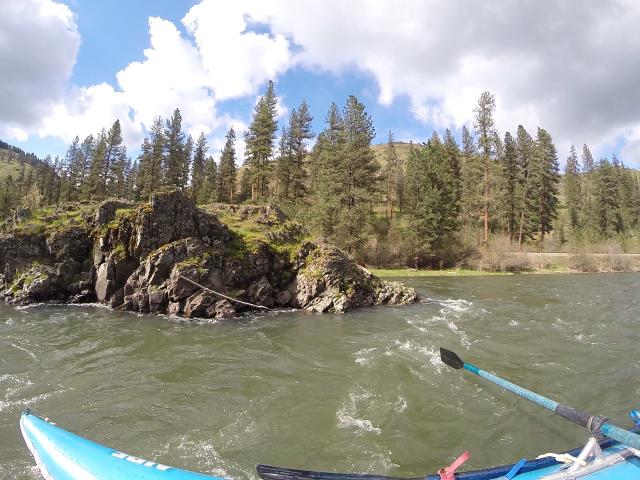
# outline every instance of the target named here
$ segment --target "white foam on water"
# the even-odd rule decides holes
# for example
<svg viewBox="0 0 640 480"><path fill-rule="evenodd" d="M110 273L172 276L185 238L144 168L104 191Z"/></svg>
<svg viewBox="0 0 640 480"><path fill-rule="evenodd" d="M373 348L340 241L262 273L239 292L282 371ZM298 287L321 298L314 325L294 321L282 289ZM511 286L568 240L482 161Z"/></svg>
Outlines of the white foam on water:
<svg viewBox="0 0 640 480"><path fill-rule="evenodd" d="M407 407L407 403L406 398L402 397L403 396L398 396L398 398L394 406L394 411L399 414L404 412L405 411Z"/></svg>
<svg viewBox="0 0 640 480"><path fill-rule="evenodd" d="M381 434L381 429L373 424L371 420L358 417L358 403L368 400L373 396L369 392L363 391L359 393L350 392L343 405L336 413L336 417L338 421L338 425L342 428L353 428L356 430L356 434L371 433L379 435Z"/></svg>
<svg viewBox="0 0 640 480"><path fill-rule="evenodd" d="M393 455L391 451L387 450L386 452L377 451L373 452L367 451L366 453L372 458L372 462L369 466L368 471L380 471L387 472L394 468L399 468L400 466L391 460L392 455Z"/></svg>
<svg viewBox="0 0 640 480"><path fill-rule="evenodd" d="M28 379L24 380L19 380L18 377L14 377L13 379L16 386L6 388L5 400L9 400L11 396L12 398L17 393L22 391L33 385L33 382Z"/></svg>
<svg viewBox="0 0 640 480"><path fill-rule="evenodd" d="M467 348L471 345L471 342L465 331L461 329L452 321L446 321L447 325L452 332L460 336L460 340L462 345Z"/></svg>
<svg viewBox="0 0 640 480"><path fill-rule="evenodd" d="M469 311L473 305L473 302L463 299L444 299L446 300L441 300L437 302L439 304L445 307L449 310L460 313Z"/></svg>
<svg viewBox="0 0 640 480"><path fill-rule="evenodd" d="M355 357L355 363L361 366L370 366L374 361L372 353L378 349L375 347L372 348L364 348L359 350L353 354Z"/></svg>
<svg viewBox="0 0 640 480"><path fill-rule="evenodd" d="M13 344L15 343L10 343L9 345L28 354L32 359L37 360L37 358L35 354L26 348L19 345Z"/></svg>
<svg viewBox="0 0 640 480"><path fill-rule="evenodd" d="M23 305L14 307L16 310L25 311L36 308L45 307L62 307L67 308L71 307L80 308L99 308L109 310L113 310L110 306L106 304L97 303L54 303L41 302L37 303L32 303L27 305Z"/></svg>
<svg viewBox="0 0 640 480"><path fill-rule="evenodd" d="M224 478L233 478L226 466L224 461L211 441L205 440L191 440L188 435L181 435L181 436L168 442L161 449L153 450L151 458L157 462L162 463L166 460L163 459L169 452L178 451L184 460L179 468L186 468L192 471L197 471Z"/></svg>
<svg viewBox="0 0 640 480"><path fill-rule="evenodd" d="M28 399L8 400L0 401L0 412L14 408L19 409L23 409L41 401L49 398L55 393L61 393L61 391L54 392L49 392L45 393L32 397Z"/></svg>
<svg viewBox="0 0 640 480"><path fill-rule="evenodd" d="M434 346L425 346L417 343L411 340L402 341L397 339L393 342L399 351L410 355L415 360L423 364L426 362L433 367L439 374L444 366L440 359L439 351ZM388 348L384 355L392 356L394 352L389 349Z"/></svg>

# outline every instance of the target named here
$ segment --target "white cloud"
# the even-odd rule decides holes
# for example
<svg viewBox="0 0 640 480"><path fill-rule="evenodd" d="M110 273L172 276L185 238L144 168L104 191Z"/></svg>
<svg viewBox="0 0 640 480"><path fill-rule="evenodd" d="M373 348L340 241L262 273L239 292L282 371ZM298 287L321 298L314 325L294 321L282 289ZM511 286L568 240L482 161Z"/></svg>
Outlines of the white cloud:
<svg viewBox="0 0 640 480"><path fill-rule="evenodd" d="M0 137L17 140L24 140L27 135L47 112L62 98L64 90L72 72L80 42L74 16L67 6L48 0L1 0L0 5L0 63L2 70L0 77Z"/></svg>
<svg viewBox="0 0 640 480"><path fill-rule="evenodd" d="M133 62L116 75L124 100L132 109L135 120L149 127L154 119L159 115L166 118L170 116L176 107L180 108L185 128L196 137L201 131L208 133L217 126L215 101L205 83L205 73L197 49L187 40L183 38L174 24L161 18L153 17L149 19L149 30L151 46L143 52L146 58L143 62Z"/></svg>
<svg viewBox="0 0 640 480"><path fill-rule="evenodd" d="M239 153L243 152L241 132L246 127L241 121L217 113L216 104L221 100L255 94L266 82L287 69L291 58L288 41L284 37L247 31L250 20L242 10L224 7L212 17L212 6L205 3L194 7L182 20L192 37L184 37L172 22L155 16L149 19L150 47L144 50L144 59L130 64L116 74L117 89L106 83L86 86L71 86L69 81L80 41L73 14L67 7L49 0L10 0L0 4L0 24L20 48L1 41L4 32L0 30L0 62L12 67L0 84L0 110L5 118L0 118L0 136L23 141L36 131L41 137L50 136L61 138L67 142L77 135L82 137L110 126L117 118L121 121L125 143L134 148L140 144L144 131L158 115L168 119L176 107L181 110L184 129L195 137L204 131L216 142L222 141L226 129L233 124L237 127ZM278 111L281 116L287 112L286 107L279 101Z"/></svg>
<svg viewBox="0 0 640 480"><path fill-rule="evenodd" d="M86 87L75 88L67 95L64 101L54 105L48 115L44 117L38 132L41 137L50 136L57 137L69 142L77 135L82 139L90 134L95 134L103 128L108 129L118 118L121 122L125 144L132 145L139 143L141 131L140 124L131 120L128 114L130 108L123 93L115 91L111 85L103 83Z"/></svg>
<svg viewBox="0 0 640 480"><path fill-rule="evenodd" d="M490 90L497 96L497 124L503 132L522 123L533 132L538 124L548 129L562 148L567 142L589 143L595 148L611 143L621 131L627 131L640 123L638 79L640 75L640 36L635 35L640 18L640 3L629 0L602 2L594 0L573 0L541 3L533 0L518 2L506 1L479 2L422 0L377 1L355 0L351 1L297 2L272 0L242 3L246 11L256 8L266 18L272 32L283 35L300 48L296 58L306 67L338 72L348 67L356 67L373 75L379 86L379 101L386 105L398 96L408 96L416 117L440 127L457 126L470 122L474 105L482 91Z"/></svg>
<svg viewBox="0 0 640 480"><path fill-rule="evenodd" d="M292 61L288 40L282 35L271 35L248 30L251 22L264 22L268 19L265 9L260 8L262 4L258 2L249 3L209 1L206 0L192 8L183 19L183 24L194 37L206 74L206 83L215 93L217 99L223 100L252 94L269 80L274 79L292 65Z"/></svg>
<svg viewBox="0 0 640 480"><path fill-rule="evenodd" d="M205 0L190 9L183 19L186 36L171 22L158 18L149 19L150 44L141 62L133 62L117 74L118 85L115 89L105 84L70 88L68 81L79 44L75 20L68 8L51 0L5 0L0 3L0 40L6 31L17 41L0 43L0 61L14 67L0 85L0 134L20 138L33 131L65 138L85 130L109 125L118 115L131 142L138 141L143 130L156 115L169 116L176 106L181 109L187 130L195 136L202 130L218 142L232 121L218 111L223 100L259 94L265 83L294 67L342 74L356 68L373 76L379 88L378 102L388 105L398 97L408 97L414 117L441 129L470 123L479 93L488 89L496 95L498 129L513 131L520 122L533 134L538 125L548 128L563 153L570 143L589 143L597 157L602 149L625 145L621 153L626 162L638 161L640 106L640 36L635 34L640 20L640 3L630 0L570 0L550 2L497 0L490 2L423 0L326 0L322 2L292 2L285 0L239 0L233 3ZM285 116L286 108L281 101L278 112Z"/></svg>

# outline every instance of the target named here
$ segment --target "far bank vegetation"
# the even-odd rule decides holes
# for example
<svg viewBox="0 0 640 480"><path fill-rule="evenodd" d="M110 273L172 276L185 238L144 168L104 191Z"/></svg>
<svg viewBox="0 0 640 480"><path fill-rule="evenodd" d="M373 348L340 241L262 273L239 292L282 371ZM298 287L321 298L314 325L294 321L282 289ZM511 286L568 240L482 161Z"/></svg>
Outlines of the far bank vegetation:
<svg viewBox="0 0 640 480"><path fill-rule="evenodd" d="M474 122L458 131L435 132L421 143L400 143L390 131L386 144L372 145L375 133L371 116L356 96L349 96L342 107L334 103L328 108L322 132L314 132L309 107L305 102L293 109L281 126L277 120L277 97L272 81L255 105L252 122L243 136L246 146L244 159L236 158L237 131L228 130L222 150L211 156L204 133L195 139L183 132L181 112L177 109L169 119L156 118L134 159L130 158L124 145L119 122L83 139L75 138L62 158L40 160L4 143L0 144L0 216L6 219L2 228L13 227L25 209L64 209L67 202L84 203L115 197L139 201L164 188L179 188L198 204L227 203L274 204L316 236L327 238L363 264L379 267L443 268L461 267L483 270L515 271L556 268L585 271L620 271L640 269L640 260L631 254L640 252L640 172L625 166L615 157L594 159L588 146L571 147L562 176L552 135L542 127L529 132L520 124L510 132L497 132L494 120L496 106L493 94L484 91L474 109Z"/></svg>

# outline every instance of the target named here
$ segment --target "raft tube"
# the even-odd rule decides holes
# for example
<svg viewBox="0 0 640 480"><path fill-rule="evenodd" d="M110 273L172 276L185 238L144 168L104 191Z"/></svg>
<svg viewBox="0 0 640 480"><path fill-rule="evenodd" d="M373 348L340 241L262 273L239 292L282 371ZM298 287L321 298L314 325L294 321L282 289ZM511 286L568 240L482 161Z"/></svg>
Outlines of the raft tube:
<svg viewBox="0 0 640 480"><path fill-rule="evenodd" d="M224 479L214 476L209 476L172 467L130 455L83 438L61 428L29 411L24 411L20 420L20 427L26 443L43 475L46 480L163 480ZM585 471L568 473L565 465L548 458L526 462L512 480L537 480L549 478L555 480L579 479L592 480L640 480L640 453L612 440L605 440L599 443L606 458L610 460L619 457L617 461L591 472ZM257 465L257 473L263 480L440 480L440 475L429 475L412 479L369 474L336 473L293 469L263 465ZM454 477L459 480L503 480L513 464L479 470L457 473ZM576 456L580 452L579 448L566 453Z"/></svg>
<svg viewBox="0 0 640 480"><path fill-rule="evenodd" d="M28 411L21 414L20 426L24 439L42 474L46 480L186 480L222 479L220 477L210 476L183 470L133 456L104 446L71 433Z"/></svg>

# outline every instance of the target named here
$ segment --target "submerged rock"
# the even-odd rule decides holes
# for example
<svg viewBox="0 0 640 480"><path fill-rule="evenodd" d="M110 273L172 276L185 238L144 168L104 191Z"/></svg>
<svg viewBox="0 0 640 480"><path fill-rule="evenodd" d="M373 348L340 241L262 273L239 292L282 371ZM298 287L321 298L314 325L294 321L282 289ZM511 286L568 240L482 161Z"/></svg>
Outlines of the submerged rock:
<svg viewBox="0 0 640 480"><path fill-rule="evenodd" d="M189 318L200 317L231 318L251 308L245 304L230 301L221 295L264 307L292 307L314 312L342 312L364 306L411 303L417 298L414 290L397 283L384 282L351 260L343 251L324 241L305 241L307 234L301 225L287 220L280 210L271 206L233 205L215 204L199 210L188 197L174 191L152 195L149 203L133 207L130 203L110 200L100 203L92 213L86 209L75 214L72 224L44 231L24 232L29 219L20 224L21 231L0 236L0 294L7 302L23 304L42 301L84 302L97 300L114 308L149 313L165 313Z"/></svg>

